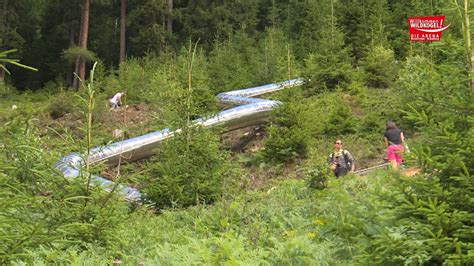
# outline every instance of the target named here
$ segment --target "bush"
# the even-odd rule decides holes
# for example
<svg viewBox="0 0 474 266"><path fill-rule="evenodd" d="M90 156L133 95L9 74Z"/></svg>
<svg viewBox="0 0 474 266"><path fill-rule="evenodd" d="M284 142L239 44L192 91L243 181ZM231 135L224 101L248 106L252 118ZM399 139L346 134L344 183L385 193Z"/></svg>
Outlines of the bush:
<svg viewBox="0 0 474 266"><path fill-rule="evenodd" d="M119 82L113 79L108 79L108 87L105 92L109 96L120 91L124 91L127 96L127 100L131 102L131 103L140 101L151 102L156 98L156 90L159 88L153 88L151 85L153 74L157 69L159 60L151 56L140 59L134 59L128 60L123 64L120 65L119 74Z"/></svg>
<svg viewBox="0 0 474 266"><path fill-rule="evenodd" d="M348 49L344 45L343 35L337 28L330 32L328 31L333 28L331 26L323 28L322 37L319 41L315 52L308 54L304 60L305 68L303 75L308 80L311 87L315 88L314 93L315 93L325 90L334 90L340 87L344 87L352 81L354 77L354 72L350 62L351 60Z"/></svg>
<svg viewBox="0 0 474 266"><path fill-rule="evenodd" d="M304 178L308 185L308 187L320 190L326 188L328 184L329 177L334 176L332 172L325 161L325 157L320 156L316 160L312 160L312 163L304 168Z"/></svg>
<svg viewBox="0 0 474 266"><path fill-rule="evenodd" d="M340 135L354 133L357 126L356 121L352 113L350 107L339 97L335 99L335 103L327 114L328 120L324 128L324 134L331 136L338 136Z"/></svg>
<svg viewBox="0 0 474 266"><path fill-rule="evenodd" d="M409 57L397 83L406 120L410 121L418 130L419 139L427 140L418 145L414 145L413 152L419 163L424 169L425 175L408 178L394 177L396 182L391 181L391 188L379 193L374 201L384 202L387 209L382 221L385 225L369 236L369 241L360 243L364 250L360 258L362 264L372 263L383 264L468 265L474 264L473 244L474 240L473 229L473 190L474 184L472 176L474 162L472 154L473 140L473 102L470 96L471 92L466 83L467 75L464 66L454 65L447 61L434 64L427 58L416 56Z"/></svg>
<svg viewBox="0 0 474 266"><path fill-rule="evenodd" d="M312 88L312 95L326 90L335 90L339 86L345 86L350 83L353 77L353 71L348 59L344 60L335 55L327 59L325 54L310 54L305 60L305 72L304 76L308 79L308 86Z"/></svg>
<svg viewBox="0 0 474 266"><path fill-rule="evenodd" d="M207 129L202 129L194 128L186 133L192 134L192 138L185 133L176 134L172 139L167 140L160 149L157 155L150 166L149 178L146 179L147 184L144 190L147 199L155 203L158 208L173 207L185 207L202 203L211 203L218 199L226 190L226 186L231 179L232 165L229 163L228 156L225 152L219 150L219 138Z"/></svg>
<svg viewBox="0 0 474 266"><path fill-rule="evenodd" d="M31 120L26 120L20 115L11 120L8 124L0 129L0 136L7 136L0 146L0 214L0 222L2 229L0 236L0 264L6 265L15 260L23 260L27 261L40 257L25 251L37 249L49 249L64 250L77 245L82 246L92 243L97 243L101 246L116 241L115 227L123 222L128 213L128 206L115 195L105 194L100 187L92 187L88 194L85 187L86 175L81 176L74 179L65 179L52 165L60 155L53 152L44 152L45 144ZM50 263L55 259L42 258Z"/></svg>
<svg viewBox="0 0 474 266"><path fill-rule="evenodd" d="M358 247L364 250L356 259L360 264L369 264L373 262L380 264L388 264L445 265L471 265L474 261L474 257L470 250L472 250L472 234L467 233L470 224L465 222L471 219L465 211L461 211L455 207L455 202L450 201L448 197L449 193L441 186L438 178L426 178L422 176L407 178L392 176L391 189L382 190L374 194L373 202L382 202L387 208L380 220L378 228L375 234L369 235L369 241L360 241Z"/></svg>
<svg viewBox="0 0 474 266"><path fill-rule="evenodd" d="M209 74L212 78L209 82L212 89L215 93L243 88L250 86L251 83L249 81L253 79L254 72L253 74L252 67L256 65L257 52L254 47L253 41L246 35L242 33L234 37L242 42L234 41L231 41L220 44L216 44L216 46L210 54L208 70ZM245 51L241 42L249 43Z"/></svg>
<svg viewBox="0 0 474 266"><path fill-rule="evenodd" d="M397 70L393 50L385 48L381 46L376 46L372 51L371 50L361 64L365 72L364 79L366 85L371 87L382 88L388 88L392 84L396 77Z"/></svg>
<svg viewBox="0 0 474 266"><path fill-rule="evenodd" d="M307 155L310 139L310 126L306 111L307 111L307 105L301 103L302 99L300 92L296 89L292 89L284 92L284 96L282 100L284 104L275 110L273 116L274 124L268 128L269 138L264 141L265 150L263 150L263 154L267 161L282 162L290 162L299 157L304 157Z"/></svg>
<svg viewBox="0 0 474 266"><path fill-rule="evenodd" d="M384 118L379 116L374 112L370 112L363 116L362 119L359 129L360 129L359 132L368 134L372 133L383 132L384 130L384 123L386 122Z"/></svg>
<svg viewBox="0 0 474 266"><path fill-rule="evenodd" d="M17 91L14 87L7 84L3 81L1 81L0 84L0 97L2 98L6 98L17 93Z"/></svg>
<svg viewBox="0 0 474 266"><path fill-rule="evenodd" d="M64 116L65 114L70 113L77 109L77 103L76 105L77 100L72 95L62 92L51 99L48 109L49 115L50 113L51 118L56 119L57 119Z"/></svg>

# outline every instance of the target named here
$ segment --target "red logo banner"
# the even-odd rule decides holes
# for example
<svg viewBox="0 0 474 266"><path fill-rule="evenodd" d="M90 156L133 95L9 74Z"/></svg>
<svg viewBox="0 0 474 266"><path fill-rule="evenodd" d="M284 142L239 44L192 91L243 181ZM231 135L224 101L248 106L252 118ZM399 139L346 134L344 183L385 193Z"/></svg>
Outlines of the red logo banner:
<svg viewBox="0 0 474 266"><path fill-rule="evenodd" d="M412 17L408 18L408 26L410 37L410 41L415 42L425 42L440 41L442 32L447 29L451 25L444 26L445 16L424 16L420 17Z"/></svg>

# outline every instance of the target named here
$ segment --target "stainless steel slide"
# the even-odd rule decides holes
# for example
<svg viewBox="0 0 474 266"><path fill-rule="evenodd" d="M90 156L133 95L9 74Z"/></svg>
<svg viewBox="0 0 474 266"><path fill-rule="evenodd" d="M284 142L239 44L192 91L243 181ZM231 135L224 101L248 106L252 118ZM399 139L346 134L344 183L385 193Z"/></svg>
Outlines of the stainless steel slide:
<svg viewBox="0 0 474 266"><path fill-rule="evenodd" d="M281 103L277 101L255 98L250 98L262 94L280 90L289 87L298 86L304 83L303 79L294 79L252 88L232 91L218 94L217 99L222 106L237 106L220 112L213 116L207 119L197 119L192 122L196 125L201 125L206 127L219 126L223 126L229 130L236 129L260 123L265 119L269 111ZM111 165L117 165L120 159L124 161L135 161L153 155L156 148L160 142L172 136L180 131L180 129L173 131L169 129L164 129L158 131L92 149L88 156L77 153L72 153L63 157L55 164L55 168L61 171L66 178L74 178L80 175L86 160L92 165L104 161ZM127 200L135 201L141 199L141 194L137 189L121 185L119 185L119 189L123 192ZM114 182L99 176L92 176L92 182L102 186L108 191L114 186Z"/></svg>

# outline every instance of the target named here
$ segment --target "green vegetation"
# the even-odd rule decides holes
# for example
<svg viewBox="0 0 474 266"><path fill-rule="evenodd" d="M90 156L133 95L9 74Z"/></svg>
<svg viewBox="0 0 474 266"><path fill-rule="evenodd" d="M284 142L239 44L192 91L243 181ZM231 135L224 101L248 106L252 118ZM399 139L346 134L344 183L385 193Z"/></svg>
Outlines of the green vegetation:
<svg viewBox="0 0 474 266"><path fill-rule="evenodd" d="M471 56L472 1L448 1L433 1L426 4L419 1L350 0L332 1L126 1L126 60L119 63L119 11L117 1L90 1L89 46L79 46L82 1L16 0L2 3L0 56L0 265L109 265L120 259L124 265L194 265L474 265L474 201L473 156L474 138L473 63L465 60ZM259 129L246 128L224 133L222 128L190 127L192 119L209 116L220 109L213 97L220 92L303 76L307 80L303 86L264 96L284 102ZM78 178L67 179L53 166L58 159L72 151L85 155L94 147L163 129L184 129L158 147L155 156L131 163L121 162L116 166L86 164ZM405 155L405 166L419 169L418 174L408 177L401 171L377 170L366 176L349 175L335 180L325 161L335 139L340 137L354 157L357 170L382 163L385 155L382 136L386 120L395 120L407 137L412 153ZM407 17L442 14L451 26L443 33L441 42L411 44L407 39ZM142 204L127 203L117 189L105 191L91 182L91 173L140 189L144 196ZM72 89L78 58L95 61L85 65L88 73L78 89ZM118 91L125 91L122 108L110 112L106 99ZM20 67L27 65L38 69L37 73ZM14 60L9 57L15 47L19 49ZM113 135L115 129L120 129L124 135Z"/></svg>

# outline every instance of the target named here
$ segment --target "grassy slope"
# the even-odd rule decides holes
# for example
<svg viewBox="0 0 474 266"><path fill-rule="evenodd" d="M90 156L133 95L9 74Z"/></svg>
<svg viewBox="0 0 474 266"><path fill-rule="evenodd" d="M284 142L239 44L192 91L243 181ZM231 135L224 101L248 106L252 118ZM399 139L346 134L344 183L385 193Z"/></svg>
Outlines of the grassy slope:
<svg viewBox="0 0 474 266"><path fill-rule="evenodd" d="M144 209L131 214L116 233L117 238L105 249L92 245L90 251L78 253L75 249L62 252L41 248L31 252L37 256L48 257L53 261L109 262L116 256L127 262L132 263L143 261L154 264L159 263L183 264L227 261L248 264L265 261L277 264L311 264L316 262L332 264L347 263L358 253L354 246L357 241L351 237L367 230L367 219L376 219L373 214L367 215L371 192L380 190L382 183L389 183L384 174L363 179L351 176L341 181L332 181L329 188L323 191L310 190L303 180L293 180L296 169L285 171L271 169L265 170L250 168L242 175L250 175L254 171L262 171L261 176L272 176L254 190L245 191L234 197L229 196L213 206L199 206L184 210L171 210L158 215ZM66 147L56 150L59 137L50 127L59 124L59 128L72 127L66 116L54 121L49 117L44 95L23 94L11 96L1 104L0 111L2 124L17 112L38 118L49 147L59 154L72 147ZM379 144L372 143L359 135L355 134L346 137L347 148L351 150L357 158L366 163L372 162L366 155L377 157ZM96 128L96 134L102 143L111 130L109 122L114 120L113 116L123 115L123 113L105 113ZM369 97L379 97L363 95L345 99L350 102L356 115L362 117L364 108L373 108L364 105L374 100ZM330 148L325 138L315 141L321 145L313 148L312 153L318 156L327 152ZM142 134L148 129L144 125L130 129L131 135ZM20 107L14 111L10 110L12 103ZM70 118L78 119L71 114Z"/></svg>
<svg viewBox="0 0 474 266"><path fill-rule="evenodd" d="M377 233L384 218L383 208L373 205L381 202L379 198L380 190L389 190L391 185L397 179L382 172L365 178L350 176L342 180L332 180L328 188L322 191L309 189L303 180L288 180L275 182L269 190L247 191L233 198L227 198L212 206L198 206L183 210L170 210L157 215L143 209L132 214L116 232L118 238L105 249L93 245L90 250L78 256L74 250L60 253L46 249L42 255L57 261L69 261L74 258L86 263L94 261L110 262L114 257L118 257L128 265L135 265L140 262L150 265L165 264L174 265L236 263L240 265L252 265L265 262L274 265L292 265L351 264L355 256L361 255L359 247L363 246L364 236ZM37 257L42 253L36 250Z"/></svg>

